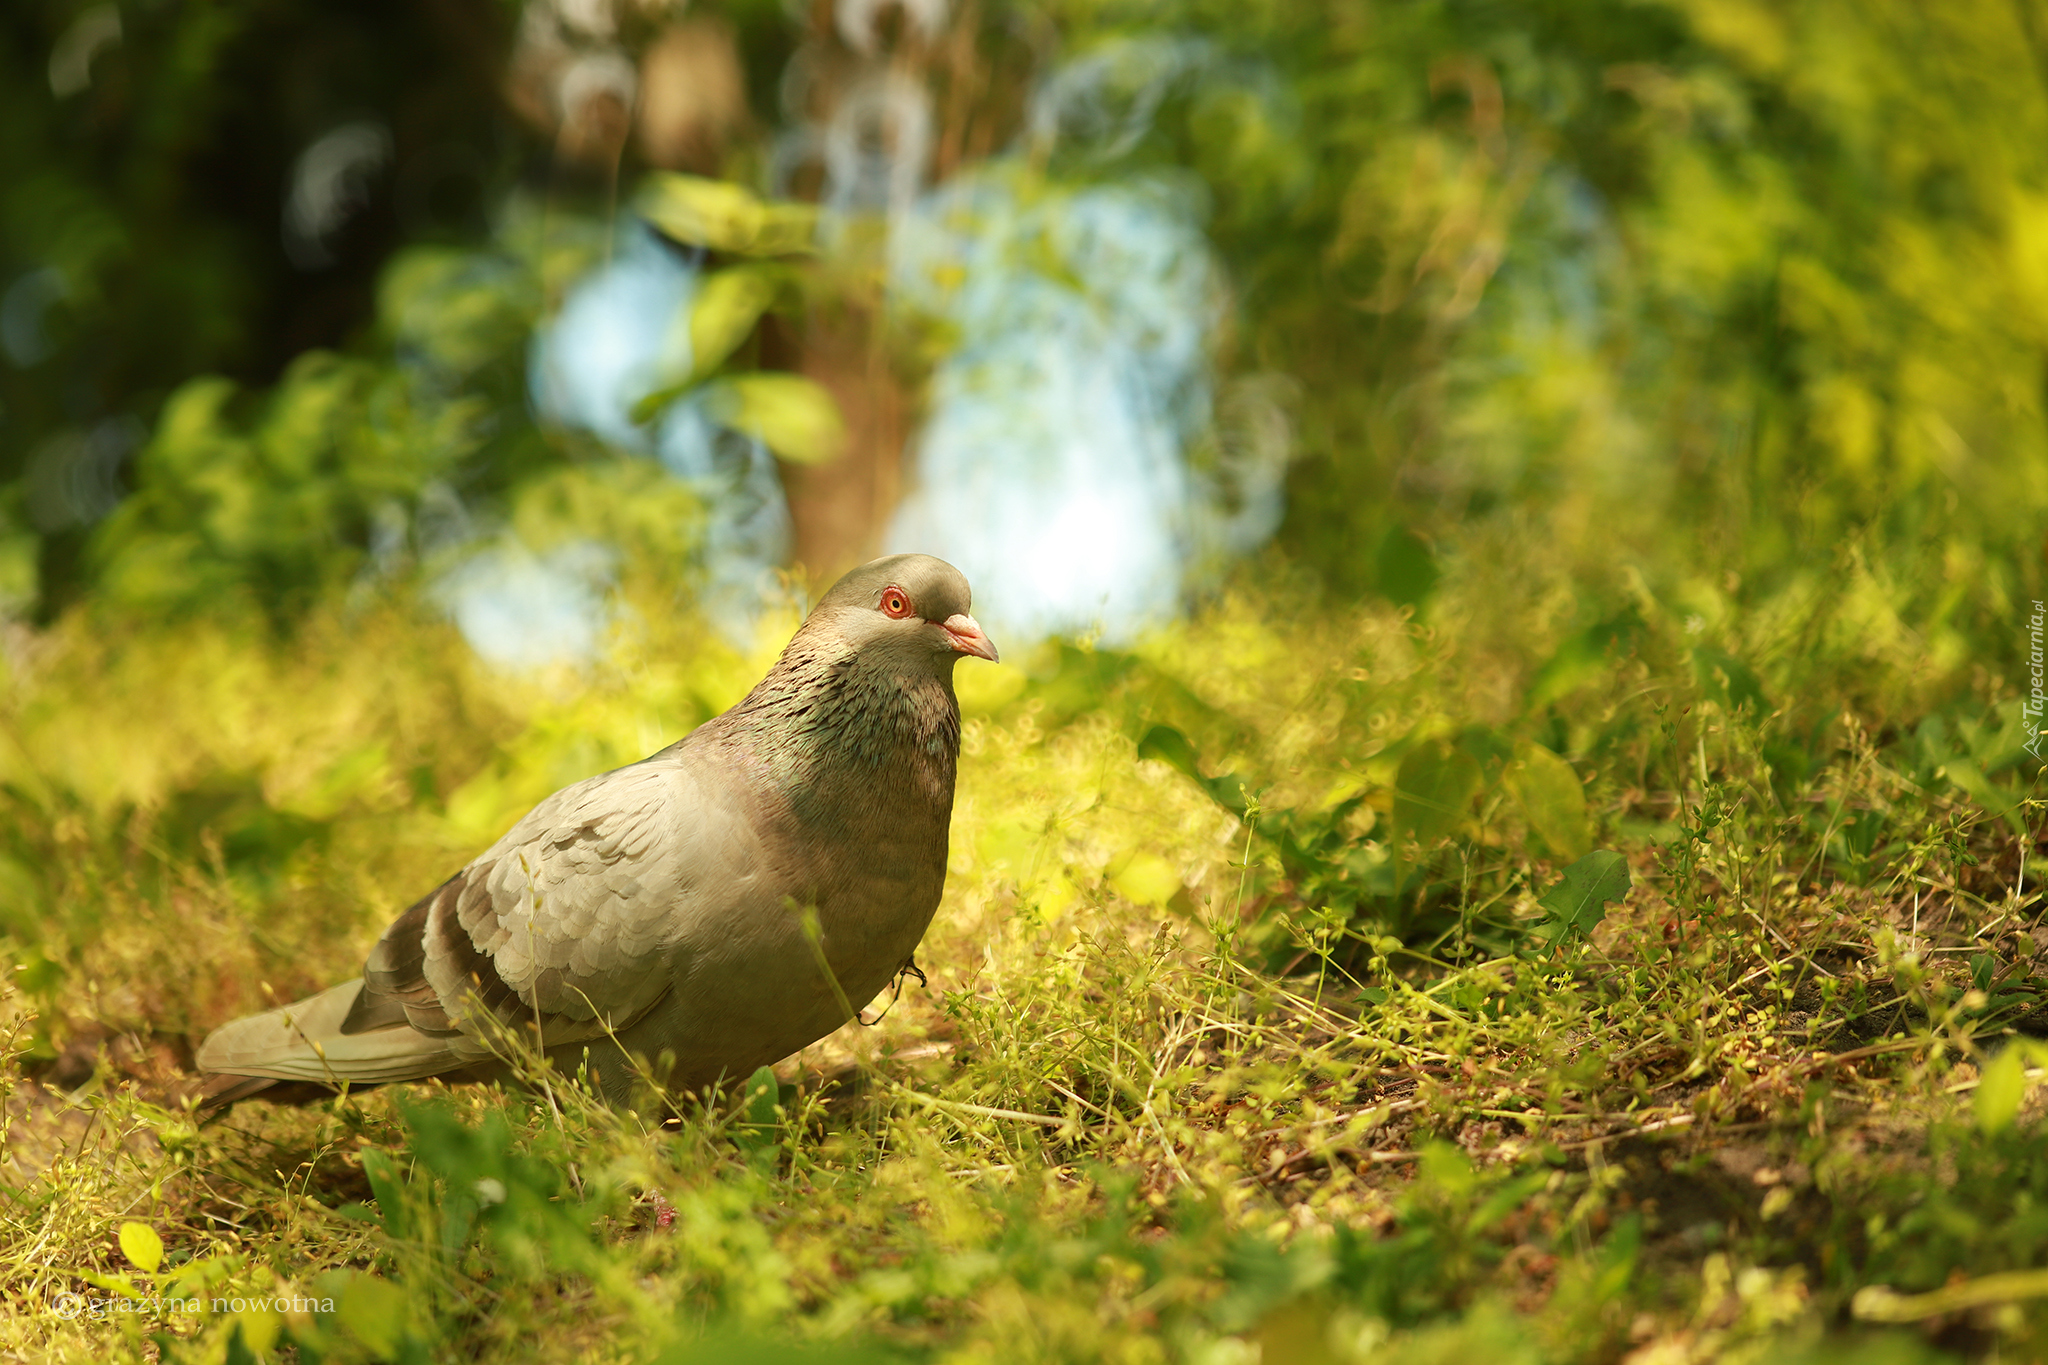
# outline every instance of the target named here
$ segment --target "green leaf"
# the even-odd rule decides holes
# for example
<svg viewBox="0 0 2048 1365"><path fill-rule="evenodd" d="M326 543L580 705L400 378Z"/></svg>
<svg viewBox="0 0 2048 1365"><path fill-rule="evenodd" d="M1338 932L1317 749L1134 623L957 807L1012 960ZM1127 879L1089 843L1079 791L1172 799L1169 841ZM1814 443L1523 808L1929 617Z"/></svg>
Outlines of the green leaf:
<svg viewBox="0 0 2048 1365"><path fill-rule="evenodd" d="M778 1121L777 1108L779 1093L779 1083L772 1068L764 1065L756 1070L749 1079L746 1090L746 1113L749 1123L771 1128Z"/></svg>
<svg viewBox="0 0 2048 1365"><path fill-rule="evenodd" d="M733 1141L748 1153L762 1153L776 1146L780 1117L777 1111L780 1092L779 1083L771 1067L761 1066L749 1077L742 1090L738 1119L732 1130Z"/></svg>
<svg viewBox="0 0 2048 1365"><path fill-rule="evenodd" d="M164 1247L158 1234L146 1224L130 1221L121 1224L118 1233L119 1245L126 1258L145 1273L154 1274L163 1261Z"/></svg>
<svg viewBox="0 0 2048 1365"><path fill-rule="evenodd" d="M795 464L816 465L830 462L843 453L847 440L846 428L834 399L820 384L795 374L760 372L731 377L720 382L712 404L713 414L734 428L758 438L782 459Z"/></svg>
<svg viewBox="0 0 2048 1365"><path fill-rule="evenodd" d="M1610 850L1594 850L1565 868L1562 881L1538 901L1548 917L1549 936L1554 942L1569 936L1585 939L1605 915L1605 904L1625 898L1631 885L1626 859Z"/></svg>
<svg viewBox="0 0 2048 1365"><path fill-rule="evenodd" d="M65 979L67 972L62 963L46 955L40 948L30 947L22 953L20 962L16 967L15 981L18 988L32 996L52 993ZM16 890L5 875L8 869L0 865L0 890ZM12 904L34 906L35 902L24 897Z"/></svg>
<svg viewBox="0 0 2048 1365"><path fill-rule="evenodd" d="M411 1222L404 1198L402 1177L392 1156L381 1148L366 1148L362 1154L362 1167L375 1199L378 1214L385 1231L394 1238L405 1239L411 1232Z"/></svg>
<svg viewBox="0 0 2048 1365"><path fill-rule="evenodd" d="M1550 1170L1539 1169L1506 1181L1497 1189L1473 1212L1467 1226L1468 1232L1475 1233L1483 1231L1518 1209L1546 1185L1552 1179Z"/></svg>
<svg viewBox="0 0 2048 1365"><path fill-rule="evenodd" d="M697 387L697 381L692 377L677 382L663 385L649 392L635 402L629 410L629 417L635 424L645 425L653 421L672 403Z"/></svg>
<svg viewBox="0 0 2048 1365"><path fill-rule="evenodd" d="M1170 726L1154 725L1146 732L1137 745L1137 758L1163 761L1192 780L1223 807L1242 817L1247 809L1240 780L1234 775L1212 778L1205 776L1192 745L1182 732Z"/></svg>
<svg viewBox="0 0 2048 1365"><path fill-rule="evenodd" d="M1643 627L1639 616L1631 609L1591 626L1563 641L1551 659L1543 665L1532 678L1524 704L1533 713L1608 672L1614 662L1632 651Z"/></svg>
<svg viewBox="0 0 2048 1365"><path fill-rule="evenodd" d="M686 244L725 252L758 256L810 252L818 211L807 204L768 204L738 184L680 174L658 173L644 181L635 206L638 213L666 236Z"/></svg>
<svg viewBox="0 0 2048 1365"><path fill-rule="evenodd" d="M740 265L708 274L677 321L673 332L682 332L688 346L672 343L673 354L664 358L659 385L636 401L628 414L637 425L652 422L671 404L701 386L751 334L776 294L776 282L762 269ZM686 348L688 360L686 369L681 354Z"/></svg>
<svg viewBox="0 0 2048 1365"><path fill-rule="evenodd" d="M687 323L691 360L691 376L701 378L719 367L754 329L776 293L774 282L759 270L748 267L735 267L712 273L704 279L688 310Z"/></svg>
<svg viewBox="0 0 2048 1365"><path fill-rule="evenodd" d="M1431 595L1441 575L1440 567L1429 544L1404 527L1394 526L1388 530L1381 541L1375 560L1375 576L1379 592L1396 605L1419 606Z"/></svg>
<svg viewBox="0 0 2048 1365"><path fill-rule="evenodd" d="M1614 1299L1627 1288L1635 1272L1642 1242L1643 1220L1639 1213L1628 1213L1617 1220L1613 1231L1606 1239L1595 1258L1591 1294L1594 1303Z"/></svg>
<svg viewBox="0 0 2048 1365"><path fill-rule="evenodd" d="M1420 1152L1419 1171L1421 1180L1439 1189L1452 1198L1462 1200L1474 1193L1479 1183L1479 1177L1469 1157L1455 1145L1441 1140L1426 1142Z"/></svg>
<svg viewBox="0 0 2048 1365"><path fill-rule="evenodd" d="M34 600L39 589L39 561L41 542L39 537L28 531L8 533L4 525L0 525L0 607L12 611L24 611Z"/></svg>
<svg viewBox="0 0 2048 1365"><path fill-rule="evenodd" d="M1534 834L1553 855L1568 859L1584 857L1592 841L1584 787L1569 763L1541 745L1526 744L1518 748L1517 761L1506 774L1506 784Z"/></svg>
<svg viewBox="0 0 2048 1365"><path fill-rule="evenodd" d="M2016 1121L2026 1088L2022 1050L2019 1046L2007 1046L1983 1068L1974 1097L1975 1116L1980 1131L1987 1136L1994 1136L2011 1128Z"/></svg>
<svg viewBox="0 0 2048 1365"><path fill-rule="evenodd" d="M1949 781L1964 792L1986 813L2008 825L2019 837L2026 837L2026 825L2021 803L2015 795L1993 782L1978 765L1963 757L1952 757L1944 765Z"/></svg>
<svg viewBox="0 0 2048 1365"><path fill-rule="evenodd" d="M1516 754L1514 743L1491 727L1483 724L1473 724L1463 727L1454 741L1455 747L1469 755L1479 764L1483 786L1490 785L1499 779Z"/></svg>
<svg viewBox="0 0 2048 1365"><path fill-rule="evenodd" d="M75 1272L77 1277L86 1283L109 1291L116 1296L127 1298L138 1298L147 1297L150 1291L143 1289L127 1277L116 1275L101 1275L90 1271L80 1270Z"/></svg>
<svg viewBox="0 0 2048 1365"><path fill-rule="evenodd" d="M1458 825L1483 782L1479 761L1463 750L1434 741L1415 748L1403 760L1397 774L1392 816L1397 835L1409 835L1426 850Z"/></svg>
<svg viewBox="0 0 2048 1365"><path fill-rule="evenodd" d="M393 1282L368 1273L357 1273L348 1278L338 1298L337 1317L346 1330L371 1351L386 1359L396 1357L408 1336L408 1300L406 1290Z"/></svg>
<svg viewBox="0 0 2048 1365"><path fill-rule="evenodd" d="M1727 653L1702 646L1694 648L1692 655L1695 674L1703 691L1734 710L1752 706L1760 715L1768 707L1761 682L1755 672L1742 662Z"/></svg>
<svg viewBox="0 0 2048 1365"><path fill-rule="evenodd" d="M279 1338L284 1322L282 1315L272 1310L252 1307L237 1315L233 1331L235 1339L258 1361L269 1354Z"/></svg>
<svg viewBox="0 0 2048 1365"><path fill-rule="evenodd" d="M1184 887L1179 871L1170 862L1156 854L1136 852L1126 855L1111 871L1108 878L1110 885L1120 894L1137 904L1159 907L1167 905Z"/></svg>

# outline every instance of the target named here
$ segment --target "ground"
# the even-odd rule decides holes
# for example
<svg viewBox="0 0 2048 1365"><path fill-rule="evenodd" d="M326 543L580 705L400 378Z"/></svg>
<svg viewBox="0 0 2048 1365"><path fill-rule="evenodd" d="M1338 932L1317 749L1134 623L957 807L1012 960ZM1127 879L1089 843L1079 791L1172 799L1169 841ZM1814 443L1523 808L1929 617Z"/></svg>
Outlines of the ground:
<svg viewBox="0 0 2048 1365"><path fill-rule="evenodd" d="M1275 556L1193 617L1124 649L1071 642L960 670L966 726L949 887L911 984L873 1027L852 1027L713 1103L649 1094L639 1113L610 1110L533 1066L515 1088L396 1087L293 1108L249 1103L210 1123L189 1110L191 1049L212 1025L353 974L382 923L557 785L657 748L741 695L794 619L768 621L756 651L731 651L650 596L594 670L510 679L479 667L449 628L402 593L320 609L291 632L223 618L114 630L85 613L10 638L1 749L7 986L0 1350L19 1360L619 1360L1616 1361L2024 1359L2047 1353L2048 1158L2039 1142L2039 881L2048 859L2014 678L1944 648L1889 649L1867 594L1786 586L1762 601L1692 581L1623 584L1627 628L1580 606L1577 585L1517 583L1515 608L1476 567L1454 571L1426 609L1329 600Z"/></svg>

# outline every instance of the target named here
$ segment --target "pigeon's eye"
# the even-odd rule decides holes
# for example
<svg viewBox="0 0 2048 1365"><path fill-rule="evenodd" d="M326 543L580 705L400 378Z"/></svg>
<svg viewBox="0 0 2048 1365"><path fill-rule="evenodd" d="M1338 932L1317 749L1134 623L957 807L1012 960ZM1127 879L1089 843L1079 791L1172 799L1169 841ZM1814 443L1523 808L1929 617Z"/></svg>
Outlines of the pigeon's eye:
<svg viewBox="0 0 2048 1365"><path fill-rule="evenodd" d="M908 597L899 587L891 586L883 591L879 605L884 614L894 619L904 619L912 615L914 610Z"/></svg>

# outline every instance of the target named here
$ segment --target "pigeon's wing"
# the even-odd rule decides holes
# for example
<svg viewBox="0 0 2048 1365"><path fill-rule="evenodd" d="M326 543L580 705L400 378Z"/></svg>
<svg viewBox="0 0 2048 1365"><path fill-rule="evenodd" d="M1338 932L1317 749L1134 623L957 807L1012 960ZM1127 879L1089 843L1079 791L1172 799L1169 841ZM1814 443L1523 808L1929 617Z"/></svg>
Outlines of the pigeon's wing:
<svg viewBox="0 0 2048 1365"><path fill-rule="evenodd" d="M373 950L366 965L363 988L340 1030L347 1035L404 1024L428 1036L478 1035L491 1023L538 1025L543 1046L586 1041L629 1026L659 1000L676 978L683 931L698 903L749 878L751 832L742 815L687 764L659 757L567 787L542 803L492 848L399 917Z"/></svg>

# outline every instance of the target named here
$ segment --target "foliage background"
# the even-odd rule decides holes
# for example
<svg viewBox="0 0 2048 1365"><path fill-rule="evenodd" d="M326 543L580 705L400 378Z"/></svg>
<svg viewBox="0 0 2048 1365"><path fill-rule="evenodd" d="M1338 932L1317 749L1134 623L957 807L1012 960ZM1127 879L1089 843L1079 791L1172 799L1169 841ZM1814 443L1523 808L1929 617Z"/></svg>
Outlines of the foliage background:
<svg viewBox="0 0 2048 1365"><path fill-rule="evenodd" d="M668 1124L519 1093L375 1094L200 1127L177 1104L192 1045L222 1019L346 976L384 920L556 785L652 750L739 697L793 617L771 619L753 651L721 643L698 609L698 505L654 466L536 423L524 388L531 331L603 244L640 153L597 172L534 129L505 90L520 14L501 3L129 5L75 87L52 64L93 7L35 0L0 17L0 941L10 962L3 1347L23 1357L387 1359L593 1350L608 1357L1235 1360L2024 1358L2041 1350L2037 1064L2041 765L2028 751L2029 617L2048 593L2048 9L2009 3L984 4L954 13L975 157L1022 146L1024 93L1069 61L1105 61L1139 119L1112 157L1046 150L1029 167L1050 188L1161 180L1196 198L1231 285L1218 372L1284 379L1295 452L1282 531L1174 626L1123 652L1066 641L962 680L970 721L950 893L926 950L932 990L784 1070L779 1090ZM583 535L617 548L612 639L590 669L507 677L472 659L431 585L479 537L545 549ZM317 268L295 266L277 226L298 149L365 110L392 130L392 162ZM724 5L750 104L715 173L761 188L780 72L831 37L830 14ZM48 1304L128 1283L329 1295L340 1310L63 1321ZM1591 847L1622 852L1635 887L1591 935L1550 943L1539 898ZM116 1237L124 1220L160 1230L165 1259L142 1267Z"/></svg>

